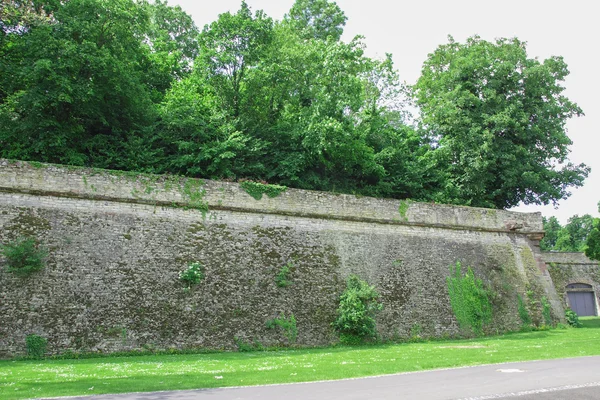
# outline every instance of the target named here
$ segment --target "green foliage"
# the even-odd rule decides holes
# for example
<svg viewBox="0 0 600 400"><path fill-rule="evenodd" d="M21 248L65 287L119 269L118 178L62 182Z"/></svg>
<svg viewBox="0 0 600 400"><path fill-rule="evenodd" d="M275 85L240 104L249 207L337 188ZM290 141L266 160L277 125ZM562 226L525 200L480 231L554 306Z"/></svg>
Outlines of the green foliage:
<svg viewBox="0 0 600 400"><path fill-rule="evenodd" d="M288 15L286 15L284 21L290 24L298 33L300 37L307 39L314 39L338 41L343 33L343 27L348 19L336 3L326 0L296 0L293 5Z"/></svg>
<svg viewBox="0 0 600 400"><path fill-rule="evenodd" d="M409 341L415 343L423 341L423 339L421 335L422 333L422 327L419 323L415 323L411 326L410 331L410 336Z"/></svg>
<svg viewBox="0 0 600 400"><path fill-rule="evenodd" d="M545 233L545 237L540 242L540 249L547 251L552 250L566 252L583 252L589 247L588 240L594 241L589 237L593 236L595 220L591 215L587 214L581 216L575 215L569 218L567 224L563 227L554 216L547 219L543 217L543 225Z"/></svg>
<svg viewBox="0 0 600 400"><path fill-rule="evenodd" d="M544 238L540 242L540 249L544 251L549 251L555 248L559 233L562 228L560 223L556 217L553 216L549 218L544 217L542 218L543 224L543 228L545 232Z"/></svg>
<svg viewBox="0 0 600 400"><path fill-rule="evenodd" d="M454 266L450 266L450 276L447 277L447 285L452 309L459 324L462 329L470 329L475 335L483 335L483 326L491 321L492 313L489 290L485 288L481 279L476 279L470 266L463 277L460 261Z"/></svg>
<svg viewBox="0 0 600 400"><path fill-rule="evenodd" d="M298 331L295 317L294 317L293 313L288 317L282 312L279 317L273 319L266 322L266 327L269 329L274 329L278 327L284 331L284 335L288 341L289 344L294 344L296 343Z"/></svg>
<svg viewBox="0 0 600 400"><path fill-rule="evenodd" d="M293 283L290 278L294 266L292 262L288 262L288 263L282 266L275 277L275 282L278 287L286 287L292 285Z"/></svg>
<svg viewBox="0 0 600 400"><path fill-rule="evenodd" d="M532 323L531 316L530 317L529 311L526 304L521 295L518 295L518 313L524 327L530 327Z"/></svg>
<svg viewBox="0 0 600 400"><path fill-rule="evenodd" d="M565 317L567 322L571 327L578 328L582 327L582 323L580 322L579 317L574 311L568 308L565 311Z"/></svg>
<svg viewBox="0 0 600 400"><path fill-rule="evenodd" d="M568 198L568 187L581 187L590 170L585 164L573 165L567 159L571 140L566 136L565 124L569 118L584 114L579 107L563 95L563 83L569 72L562 57L552 57L543 61L527 57L526 43L513 39L499 39L491 43L475 36L460 44L449 36L449 43L438 47L424 63L421 76L414 88L416 101L422 116L422 126L436 147L432 156L433 166L447 174L443 192L447 202L494 208L508 208L520 204L546 204Z"/></svg>
<svg viewBox="0 0 600 400"><path fill-rule="evenodd" d="M576 215L568 219L567 224L559 232L554 250L569 252L583 252L585 249L587 239L594 227L594 219L590 214L586 214L580 217Z"/></svg>
<svg viewBox="0 0 600 400"><path fill-rule="evenodd" d="M6 257L7 263L7 271L23 276L27 276L45 267L45 260L48 254L47 250L42 246L33 238L28 238L22 237L16 240L0 246L0 252Z"/></svg>
<svg viewBox="0 0 600 400"><path fill-rule="evenodd" d="M348 279L345 291L341 294L336 319L332 325L340 335L340 339L347 344L362 342L368 339L375 339L377 335L375 316L383 307L379 300L380 296L376 289L355 275L351 275Z"/></svg>
<svg viewBox="0 0 600 400"><path fill-rule="evenodd" d="M47 339L41 336L34 334L27 335L25 340L27 353L29 357L37 359L41 358L45 355L47 347Z"/></svg>
<svg viewBox="0 0 600 400"><path fill-rule="evenodd" d="M542 311L542 315L544 322L545 326L552 326L553 320L552 322L551 308L550 304L545 296L544 295L541 299Z"/></svg>
<svg viewBox="0 0 600 400"><path fill-rule="evenodd" d="M247 342L240 338L236 337L234 337L234 341L237 347L239 352L246 352L263 351L264 349L263 345L257 340L255 339L254 338L252 342Z"/></svg>
<svg viewBox="0 0 600 400"><path fill-rule="evenodd" d="M258 182L246 181L242 181L239 186L246 191L252 197L257 200L261 200L264 193L271 198L275 198L287 189L287 187L279 185L267 184Z"/></svg>
<svg viewBox="0 0 600 400"><path fill-rule="evenodd" d="M359 36L348 42L340 40L347 18L338 5L331 0L296 0L282 21L275 21L260 11L252 12L244 1L236 13L225 12L199 32L188 13L163 1L112 0L24 1L9 0L3 4L0 37L0 157L134 171L177 174L196 178L265 181L281 186L383 197L508 208L520 201L545 203L566 197L569 186L579 186L589 170L584 165L572 166L566 158L570 142L564 132L564 122L582 111L562 95L561 83L569 72L560 57L540 62L527 58L523 42L502 40L495 44L472 38L464 45L453 42L439 48L427 61L414 93L423 118L414 125L409 114L409 91L399 78L389 54L382 61L365 57L365 44ZM199 198L192 206L206 212L205 204Z"/></svg>
<svg viewBox="0 0 600 400"><path fill-rule="evenodd" d="M186 179L182 189L182 192L184 196L188 201L191 208L197 209L202 212L203 217L205 217L207 212L209 211L208 202L204 200L206 192L203 188L204 182L200 180L196 179Z"/></svg>
<svg viewBox="0 0 600 400"><path fill-rule="evenodd" d="M591 259L600 260L600 218L596 218L594 222L593 228L590 232L586 239L585 248L585 254ZM599 210L600 208L600 202L599 204Z"/></svg>
<svg viewBox="0 0 600 400"><path fill-rule="evenodd" d="M204 278L204 267L201 263L197 262L191 262L187 268L179 273L179 279L184 282L190 287L193 285L199 284Z"/></svg>
<svg viewBox="0 0 600 400"><path fill-rule="evenodd" d="M0 145L1 157L118 169L134 169L139 167L144 158L151 155L145 135L155 118L155 109L152 104L151 93L146 83L148 47L142 40L149 27L148 15L141 4L133 1L74 0L57 3L51 13L51 23L32 26L28 29L11 31L6 37L0 52L4 61L1 76L11 75L11 80L0 79Z"/></svg>
<svg viewBox="0 0 600 400"><path fill-rule="evenodd" d="M406 213L407 213L410 203L410 201L408 200L401 200L399 203L399 205L398 210L400 214L402 219L405 220L407 219Z"/></svg>

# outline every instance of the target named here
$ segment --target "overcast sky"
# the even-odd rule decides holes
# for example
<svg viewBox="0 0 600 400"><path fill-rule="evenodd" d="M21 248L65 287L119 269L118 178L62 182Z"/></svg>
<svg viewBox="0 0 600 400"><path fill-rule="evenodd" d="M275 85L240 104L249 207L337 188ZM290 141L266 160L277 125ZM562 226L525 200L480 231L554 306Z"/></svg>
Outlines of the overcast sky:
<svg viewBox="0 0 600 400"><path fill-rule="evenodd" d="M514 210L529 212L541 211L545 216L556 215L563 224L574 214L591 214L598 217L597 204L600 199L600 143L598 132L600 125L600 78L597 49L600 32L594 0L572 0L568 2L552 0L506 0L502 1L468 0L415 0L411 1L375 0L338 0L337 2L348 18L343 39L347 41L359 34L366 37L367 56L382 57L387 53L391 53L402 80L412 84L418 78L422 64L429 54L439 45L447 42L448 34L462 42L468 37L476 34L487 40L503 37L516 37L528 43L528 55L542 60L552 55L563 56L571 72L565 83L567 97L579 105L587 115L569 121L567 125L568 133L573 142L570 160L575 163L583 162L592 167L592 172L582 188L576 189L568 200L561 201L557 210L550 206L521 206ZM170 0L169 5L179 5L193 17L199 28L217 19L220 13L238 10L242 0ZM247 4L255 11L262 8L273 19L281 19L293 4L293 0L247 0Z"/></svg>

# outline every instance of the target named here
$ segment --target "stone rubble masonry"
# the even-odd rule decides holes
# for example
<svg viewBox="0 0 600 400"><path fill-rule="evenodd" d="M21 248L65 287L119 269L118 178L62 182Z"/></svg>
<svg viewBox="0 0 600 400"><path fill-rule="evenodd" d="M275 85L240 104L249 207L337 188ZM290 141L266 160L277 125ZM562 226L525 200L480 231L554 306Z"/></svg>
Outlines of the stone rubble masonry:
<svg viewBox="0 0 600 400"><path fill-rule="evenodd" d="M348 275L355 273L378 289L385 309L376 317L380 339L404 339L412 337L453 337L466 334L458 325L451 308L446 284L450 266L459 263L470 268L498 295L493 298L494 319L486 328L488 334L520 329L517 306L517 295L533 290L535 296L549 298L555 319L563 318L562 301L555 291L538 245L543 236L541 215L473 208L289 189L273 198L254 199L236 183L128 173L5 160L0 160L0 243L7 243L23 236L33 236L49 250L46 269L25 278L7 272L0 255L0 358L25 353L25 336L34 333L48 338L49 352L82 351L113 351L178 348L235 349L236 345L293 346L280 329L267 329L266 322L280 316L296 316L300 346L328 345L338 340L331 325ZM188 290L177 275L195 260L204 266L205 280ZM278 287L274 279L285 264L291 267L289 287Z"/></svg>

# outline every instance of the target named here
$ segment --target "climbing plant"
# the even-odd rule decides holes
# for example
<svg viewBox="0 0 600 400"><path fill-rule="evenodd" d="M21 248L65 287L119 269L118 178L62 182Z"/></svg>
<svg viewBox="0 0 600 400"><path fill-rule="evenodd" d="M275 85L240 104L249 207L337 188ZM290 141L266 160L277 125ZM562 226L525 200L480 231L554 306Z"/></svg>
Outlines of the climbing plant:
<svg viewBox="0 0 600 400"><path fill-rule="evenodd" d="M492 313L490 298L490 291L486 288L481 280L476 278L470 266L464 276L461 270L461 265L458 261L455 265L450 267L450 276L447 277L447 284L452 310L461 328L466 330L470 330L476 335L483 335L483 326L491 321Z"/></svg>
<svg viewBox="0 0 600 400"><path fill-rule="evenodd" d="M532 320L530 315L526 304L521 295L518 295L518 313L524 328L528 328L532 325Z"/></svg>

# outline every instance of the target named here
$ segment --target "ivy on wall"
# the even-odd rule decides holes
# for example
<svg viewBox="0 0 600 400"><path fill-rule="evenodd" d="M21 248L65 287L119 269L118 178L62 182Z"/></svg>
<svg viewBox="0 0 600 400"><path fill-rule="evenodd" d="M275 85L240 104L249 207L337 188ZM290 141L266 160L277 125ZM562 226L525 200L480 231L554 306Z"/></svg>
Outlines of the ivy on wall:
<svg viewBox="0 0 600 400"><path fill-rule="evenodd" d="M492 317L492 309L490 300L491 294L489 289L485 287L481 279L475 278L472 268L468 267L467 271L463 276L461 263L457 261L456 265L450 267L450 276L447 277L447 285L452 309L461 329L470 330L476 335L482 335L484 325L490 322Z"/></svg>

